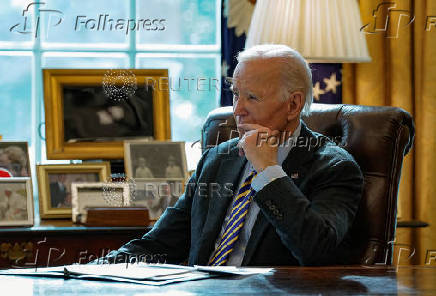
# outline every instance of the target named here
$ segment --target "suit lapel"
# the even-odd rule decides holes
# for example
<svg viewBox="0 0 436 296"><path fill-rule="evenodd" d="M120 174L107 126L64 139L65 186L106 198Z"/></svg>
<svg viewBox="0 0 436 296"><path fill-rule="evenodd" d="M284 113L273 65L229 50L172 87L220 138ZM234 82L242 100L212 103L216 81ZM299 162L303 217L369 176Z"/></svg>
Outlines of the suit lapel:
<svg viewBox="0 0 436 296"><path fill-rule="evenodd" d="M314 151L318 148L318 137L310 130L307 127L303 121L301 121L301 131L296 143L296 146L292 148L287 157L284 161L282 165L283 169L286 173L294 182L298 187L306 175L309 168L306 164L308 162L312 159Z"/></svg>
<svg viewBox="0 0 436 296"><path fill-rule="evenodd" d="M206 221L202 231L201 242L201 246L199 249L197 264L202 265L207 265L210 256L214 249L216 240L220 232L229 205L233 198L233 194L224 194L221 192L211 191L210 199ZM239 181L244 168L247 161L245 157L239 156L237 146L230 149L228 156L221 161L216 177L217 181L221 187L225 184L234 184L232 188L233 193L238 190Z"/></svg>
<svg viewBox="0 0 436 296"><path fill-rule="evenodd" d="M297 145L292 148L282 165L283 169L287 175L291 177L295 184L299 187L303 178L307 175L308 166L304 165L312 158L315 147L308 148L309 146L303 143L315 143L316 136L307 128L303 121L301 121L301 129L299 139L302 139L300 144L297 139ZM248 265L252 259L255 252L265 232L270 224L268 220L263 213L260 209L250 236L242 263L242 265Z"/></svg>

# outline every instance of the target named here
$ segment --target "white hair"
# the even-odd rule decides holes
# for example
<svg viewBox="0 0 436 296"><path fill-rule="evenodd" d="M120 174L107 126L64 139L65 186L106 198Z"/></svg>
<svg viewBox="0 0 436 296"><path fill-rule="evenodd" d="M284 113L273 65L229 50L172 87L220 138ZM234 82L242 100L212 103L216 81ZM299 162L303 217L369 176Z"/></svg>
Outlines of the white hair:
<svg viewBox="0 0 436 296"><path fill-rule="evenodd" d="M313 87L312 82L312 76L311 71L306 61L299 52L285 45L267 44L262 45L257 45L239 52L237 59L239 63L259 59L267 59L272 58L280 60L280 75L282 78L282 88L279 92L280 96L283 100L287 100L292 92L297 91L302 91L305 96L305 102L301 113L307 116L310 112L310 108L312 101L312 91Z"/></svg>

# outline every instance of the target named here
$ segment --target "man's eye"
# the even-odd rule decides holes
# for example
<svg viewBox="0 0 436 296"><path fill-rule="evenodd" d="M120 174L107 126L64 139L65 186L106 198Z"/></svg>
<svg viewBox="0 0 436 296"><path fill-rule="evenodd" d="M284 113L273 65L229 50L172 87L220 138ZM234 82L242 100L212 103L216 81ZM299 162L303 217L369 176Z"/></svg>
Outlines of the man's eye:
<svg viewBox="0 0 436 296"><path fill-rule="evenodd" d="M255 95L249 94L248 97L250 100L258 100L258 99Z"/></svg>

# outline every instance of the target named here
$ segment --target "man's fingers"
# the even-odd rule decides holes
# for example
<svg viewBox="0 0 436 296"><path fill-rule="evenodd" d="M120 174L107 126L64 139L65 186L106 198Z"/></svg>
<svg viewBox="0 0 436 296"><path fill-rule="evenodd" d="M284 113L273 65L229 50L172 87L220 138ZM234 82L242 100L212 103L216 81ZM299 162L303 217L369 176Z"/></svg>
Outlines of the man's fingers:
<svg viewBox="0 0 436 296"><path fill-rule="evenodd" d="M240 150L240 155L242 154L243 150L245 150L247 145L251 146L252 145L258 145L264 141L267 145L276 146L279 144L280 131L276 130L272 131L268 128L255 124L242 124L237 127L242 129L247 128L247 130L240 139L237 146ZM256 127L261 127L258 129L254 128Z"/></svg>

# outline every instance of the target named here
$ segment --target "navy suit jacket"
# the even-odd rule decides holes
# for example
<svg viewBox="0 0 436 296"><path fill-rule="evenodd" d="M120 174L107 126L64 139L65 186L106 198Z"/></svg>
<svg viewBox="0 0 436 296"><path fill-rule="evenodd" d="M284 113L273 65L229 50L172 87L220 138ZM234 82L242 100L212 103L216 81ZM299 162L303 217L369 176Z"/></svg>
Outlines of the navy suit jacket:
<svg viewBox="0 0 436 296"><path fill-rule="evenodd" d="M248 243L242 265L264 266L350 264L350 237L348 233L358 208L362 190L363 180L359 167L350 154L320 134L310 131L303 122L300 136L282 166L288 176L276 179L257 192L254 198L260 209ZM117 251L111 252L106 258L113 263L127 254L133 255L152 254L164 255L167 263L179 263L186 262L190 265L207 265L210 256L214 249L214 245L223 223L229 205L237 188L247 159L238 155L237 139L232 139L206 151L203 155L194 174L187 185L185 192L174 206L168 208L152 229L141 238L133 240L123 246Z"/></svg>

